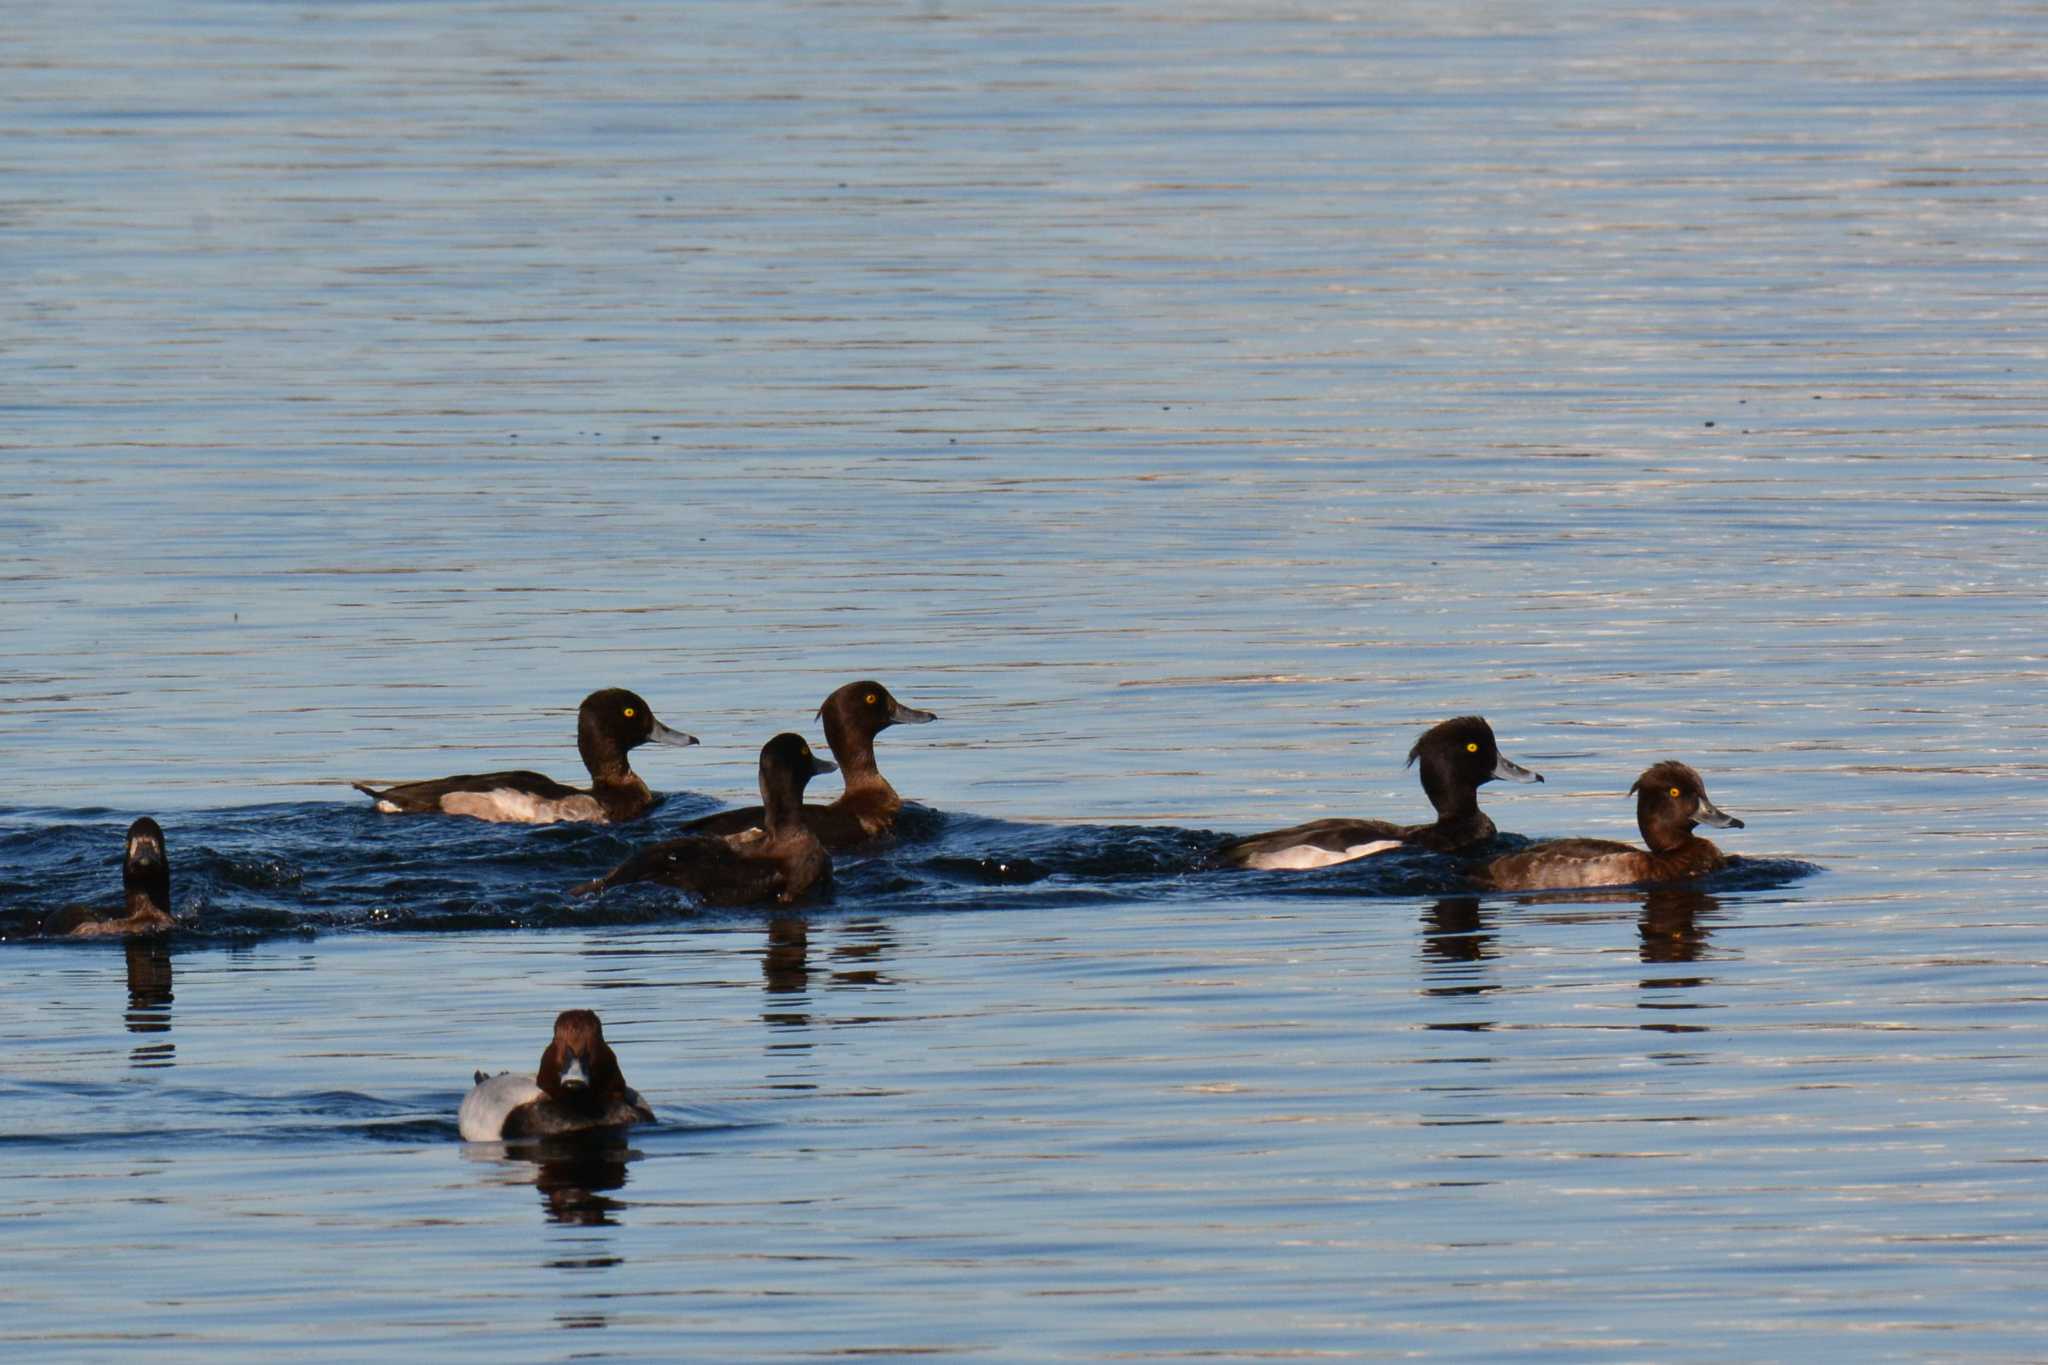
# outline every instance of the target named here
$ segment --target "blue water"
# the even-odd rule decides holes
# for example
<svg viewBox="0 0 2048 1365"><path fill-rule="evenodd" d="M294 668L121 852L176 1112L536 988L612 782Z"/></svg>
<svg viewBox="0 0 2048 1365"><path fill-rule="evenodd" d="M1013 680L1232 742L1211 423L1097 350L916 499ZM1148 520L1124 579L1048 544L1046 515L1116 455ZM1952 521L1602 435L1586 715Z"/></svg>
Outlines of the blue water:
<svg viewBox="0 0 2048 1365"><path fill-rule="evenodd" d="M2048 1351L2043 1103L2048 658L2041 629L2048 14L2009 6L1239 6L112 4L0 13L0 773L0 922L117 894L121 831L144 812L165 826L183 931L161 944L0 942L1 1349L29 1359L893 1357L2036 1360ZM1328 815L1424 818L1406 749L1425 725L1477 711L1546 784L1481 792L1511 837L1635 837L1627 785L1654 758L1684 758L1746 827L1714 835L1742 864L1691 889L1484 897L1430 858L1258 877L1205 866L1217 838ZM942 719L882 736L882 768L920 808L911 840L840 864L835 902L798 914L706 912L644 887L582 903L562 892L688 816L751 798L758 745L861 676ZM573 778L575 702L605 685L630 686L704 747L636 755L665 804L640 829L523 829L377 816L346 783L526 766ZM618 1150L530 1155L459 1142L453 1114L473 1070L531 1066L556 1010L589 1005L662 1120Z"/></svg>

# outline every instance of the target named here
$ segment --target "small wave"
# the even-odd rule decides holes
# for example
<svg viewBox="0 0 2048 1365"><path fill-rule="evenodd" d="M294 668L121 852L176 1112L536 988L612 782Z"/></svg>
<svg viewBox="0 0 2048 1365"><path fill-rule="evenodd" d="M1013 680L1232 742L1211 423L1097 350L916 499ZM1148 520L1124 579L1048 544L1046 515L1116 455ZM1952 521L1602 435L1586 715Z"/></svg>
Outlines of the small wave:
<svg viewBox="0 0 2048 1365"><path fill-rule="evenodd" d="M351 932L428 933L651 925L707 915L680 893L657 886L620 887L590 900L571 899L567 888L603 874L639 847L666 838L703 811L701 797L667 803L655 816L629 826L513 826L457 819L391 817L357 804L311 802L200 812L168 820L175 912L186 927L179 939L234 940ZM1156 825L1041 825L941 812L913 804L903 814L900 837L836 859L832 912L907 913L1110 905L1138 900L1348 899L1472 894L1469 871L1479 861L1527 842L1509 835L1465 861L1408 848L1322 869L1277 873L1218 866L1213 854L1226 836L1208 830ZM0 939L20 938L43 914L69 904L113 904L119 899L119 856L128 817L114 812L0 810L0 846L9 854L0 881ZM1743 858L1701 883L1704 890L1747 891L1779 886L1818 870L1791 859Z"/></svg>

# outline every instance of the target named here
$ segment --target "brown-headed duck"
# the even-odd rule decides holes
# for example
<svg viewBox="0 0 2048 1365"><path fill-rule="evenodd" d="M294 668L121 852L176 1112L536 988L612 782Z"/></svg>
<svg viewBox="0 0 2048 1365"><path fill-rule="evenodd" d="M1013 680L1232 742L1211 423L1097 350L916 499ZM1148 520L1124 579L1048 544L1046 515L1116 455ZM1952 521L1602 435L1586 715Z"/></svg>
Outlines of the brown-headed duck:
<svg viewBox="0 0 2048 1365"><path fill-rule="evenodd" d="M1647 769L1629 790L1636 795L1638 823L1648 852L1614 840L1566 839L1540 843L1490 862L1475 876L1482 886L1498 890L1543 890L1677 881L1710 872L1730 861L1711 841L1693 835L1695 825L1702 822L1720 828L1743 828L1743 822L1719 809L1708 798L1701 775L1684 763L1666 760Z"/></svg>
<svg viewBox="0 0 2048 1365"><path fill-rule="evenodd" d="M1498 777L1526 784L1545 780L1501 754L1490 726L1481 716L1467 716L1444 721L1425 732L1409 751L1408 765L1418 765L1421 784L1438 817L1431 823L1404 826L1378 820L1326 819L1227 841L1216 850L1218 859L1250 869L1311 869L1347 862L1395 848L1413 846L1449 853L1492 839L1497 829L1477 805L1477 788Z"/></svg>
<svg viewBox="0 0 2048 1365"><path fill-rule="evenodd" d="M817 758L803 737L785 731L762 746L757 779L765 814L760 824L730 835L687 834L643 849L602 878L573 888L571 894L586 895L625 883L651 881L688 891L707 905L734 906L772 900L789 905L830 889L831 858L803 817L802 791L813 775L836 770L834 764Z"/></svg>
<svg viewBox="0 0 2048 1365"><path fill-rule="evenodd" d="M553 1137L653 1122L655 1116L642 1097L625 1083L617 1058L604 1039L599 1015L584 1008L560 1012L535 1075L475 1073L475 1087L461 1103L458 1123L464 1141L485 1141Z"/></svg>
<svg viewBox="0 0 2048 1365"><path fill-rule="evenodd" d="M127 832L123 876L125 903L121 908L68 907L44 919L42 933L53 936L90 937L165 933L176 926L171 914L170 876L163 831L154 819L143 817L134 821Z"/></svg>
<svg viewBox="0 0 2048 1365"><path fill-rule="evenodd" d="M351 784L375 800L377 810L389 813L444 813L506 823L546 824L561 821L612 823L634 819L648 811L656 800L647 785L629 766L627 752L645 742L686 747L699 741L658 721L645 701L631 690L612 688L592 692L579 707L578 748L592 781L589 790L573 788L530 770L464 775L392 786L380 790L363 783Z"/></svg>
<svg viewBox="0 0 2048 1365"><path fill-rule="evenodd" d="M842 773L844 792L829 804L807 804L802 807L802 818L826 849L845 851L891 832L904 801L878 770L873 743L882 730L898 724L925 724L937 719L934 713L905 706L877 681L861 680L842 686L827 697L819 711L827 741ZM683 826L686 833L729 836L763 824L763 807L753 806L716 813Z"/></svg>

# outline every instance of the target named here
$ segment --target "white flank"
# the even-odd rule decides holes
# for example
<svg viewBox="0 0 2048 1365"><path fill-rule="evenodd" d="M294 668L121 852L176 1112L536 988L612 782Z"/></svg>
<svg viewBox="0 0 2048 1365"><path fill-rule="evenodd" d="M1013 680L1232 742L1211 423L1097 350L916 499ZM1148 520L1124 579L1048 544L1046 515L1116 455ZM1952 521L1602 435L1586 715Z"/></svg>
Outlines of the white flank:
<svg viewBox="0 0 2048 1365"><path fill-rule="evenodd" d="M501 1138L507 1116L521 1105L546 1096L535 1083L533 1077L501 1073L477 1084L462 1102L458 1118L460 1134L465 1141L493 1141Z"/></svg>
<svg viewBox="0 0 2048 1365"><path fill-rule="evenodd" d="M556 800L545 799L509 787L483 792L455 792L442 797L441 808L446 813L501 823L543 824L564 821L603 821L602 809L592 797L580 794Z"/></svg>
<svg viewBox="0 0 2048 1365"><path fill-rule="evenodd" d="M1304 844L1257 855L1246 864L1250 867L1261 870L1306 870L1341 864L1402 846L1400 840L1378 840L1346 847L1340 851Z"/></svg>

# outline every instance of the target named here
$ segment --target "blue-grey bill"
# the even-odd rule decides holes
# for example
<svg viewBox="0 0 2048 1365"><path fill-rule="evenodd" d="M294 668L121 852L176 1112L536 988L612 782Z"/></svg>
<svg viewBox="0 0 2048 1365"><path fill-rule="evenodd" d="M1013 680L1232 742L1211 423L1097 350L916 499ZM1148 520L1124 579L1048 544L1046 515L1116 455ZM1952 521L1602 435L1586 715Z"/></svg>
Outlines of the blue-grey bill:
<svg viewBox="0 0 2048 1365"><path fill-rule="evenodd" d="M1699 799L1696 817L1699 821L1718 828L1744 828L1743 821L1724 812L1703 795Z"/></svg>
<svg viewBox="0 0 2048 1365"><path fill-rule="evenodd" d="M1495 778L1524 783L1541 783L1545 780L1540 774L1525 768L1504 756L1497 754L1497 761L1492 773Z"/></svg>
<svg viewBox="0 0 2048 1365"><path fill-rule="evenodd" d="M693 735L676 730L655 719L649 736L650 742L681 747L693 746L699 744L698 738Z"/></svg>

